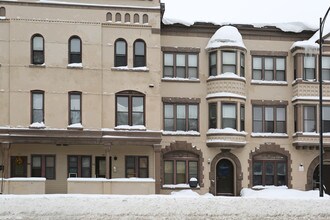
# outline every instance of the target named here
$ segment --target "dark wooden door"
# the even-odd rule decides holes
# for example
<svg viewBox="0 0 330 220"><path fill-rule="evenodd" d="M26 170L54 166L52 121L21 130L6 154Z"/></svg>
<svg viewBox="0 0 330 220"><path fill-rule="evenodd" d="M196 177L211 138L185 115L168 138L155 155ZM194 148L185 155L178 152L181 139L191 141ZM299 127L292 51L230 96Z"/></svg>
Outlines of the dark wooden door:
<svg viewBox="0 0 330 220"><path fill-rule="evenodd" d="M105 178L106 176L106 158L104 157L96 157L95 160L95 173L97 178ZM108 159L110 160L109 167L109 176L111 179L111 157Z"/></svg>
<svg viewBox="0 0 330 220"><path fill-rule="evenodd" d="M25 156L12 156L11 159L11 177L27 177L27 157Z"/></svg>
<svg viewBox="0 0 330 220"><path fill-rule="evenodd" d="M323 168L323 183L325 187L325 193L330 195L330 165L324 165Z"/></svg>
<svg viewBox="0 0 330 220"><path fill-rule="evenodd" d="M217 195L234 195L234 168L232 162L226 159L223 159L219 161L216 168L216 181Z"/></svg>

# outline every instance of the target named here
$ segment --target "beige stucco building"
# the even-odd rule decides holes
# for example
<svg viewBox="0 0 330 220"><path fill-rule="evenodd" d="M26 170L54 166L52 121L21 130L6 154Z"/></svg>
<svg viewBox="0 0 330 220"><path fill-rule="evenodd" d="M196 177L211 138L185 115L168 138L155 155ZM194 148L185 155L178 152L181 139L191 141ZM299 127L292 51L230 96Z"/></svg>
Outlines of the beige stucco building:
<svg viewBox="0 0 330 220"><path fill-rule="evenodd" d="M285 32L275 27L256 28L249 25L221 26L205 23L196 23L189 27L179 24L162 24L162 18L165 8L158 0L76 0L56 1L19 0L15 1L0 1L0 137L1 193L74 193L141 194L165 193L191 187L197 179L198 186L192 188L200 193L210 192L215 195L239 195L241 188L257 185L286 185L290 188L308 190L317 187L319 156L318 51L307 49L298 42L311 38L316 31ZM324 183L330 190L330 136L326 136L330 129L330 46L326 39L322 69L324 84L323 100L324 138Z"/></svg>

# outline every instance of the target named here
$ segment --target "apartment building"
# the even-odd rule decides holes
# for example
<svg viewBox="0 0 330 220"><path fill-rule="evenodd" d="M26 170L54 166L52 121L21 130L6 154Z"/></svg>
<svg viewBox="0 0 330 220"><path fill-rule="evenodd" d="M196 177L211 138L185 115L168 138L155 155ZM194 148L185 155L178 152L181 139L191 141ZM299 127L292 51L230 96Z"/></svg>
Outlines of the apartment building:
<svg viewBox="0 0 330 220"><path fill-rule="evenodd" d="M196 23L191 26L161 23L165 7L157 0L77 0L55 1L20 0L16 1L0 1L0 128L2 193L88 193L139 194L168 193L174 190L191 188L200 193L210 192L215 195L239 195L241 188L259 185L286 185L290 188L309 190L318 186L319 143L318 82L318 52L310 49L302 41L311 39L316 31L288 32L269 26L258 28L249 25L220 26L207 23ZM324 148L324 177L328 194L330 187L330 136L326 136L330 129L330 58L329 41L325 40L323 63L321 70L324 81L323 96ZM196 179L198 186L192 187Z"/></svg>

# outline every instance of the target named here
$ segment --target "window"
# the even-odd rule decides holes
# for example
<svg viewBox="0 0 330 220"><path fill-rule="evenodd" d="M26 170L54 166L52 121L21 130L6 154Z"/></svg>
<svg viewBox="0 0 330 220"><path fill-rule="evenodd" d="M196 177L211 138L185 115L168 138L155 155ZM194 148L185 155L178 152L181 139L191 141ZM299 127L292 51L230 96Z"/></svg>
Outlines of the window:
<svg viewBox="0 0 330 220"><path fill-rule="evenodd" d="M72 124L80 123L82 122L81 117L81 105L82 107L81 100L81 92L69 92L69 122L70 126Z"/></svg>
<svg viewBox="0 0 330 220"><path fill-rule="evenodd" d="M148 156L126 156L125 159L125 174L126 178L135 177L144 178L148 178L149 176L148 172L149 168L148 163Z"/></svg>
<svg viewBox="0 0 330 220"><path fill-rule="evenodd" d="M213 52L209 54L209 76L216 76L217 74L217 53L215 52Z"/></svg>
<svg viewBox="0 0 330 220"><path fill-rule="evenodd" d="M91 156L68 156L68 177L91 177Z"/></svg>
<svg viewBox="0 0 330 220"><path fill-rule="evenodd" d="M27 157L25 156L11 156L11 167L10 171L11 173L11 177L27 177Z"/></svg>
<svg viewBox="0 0 330 220"><path fill-rule="evenodd" d="M281 106L254 106L253 109L253 132L260 133L286 133L286 108Z"/></svg>
<svg viewBox="0 0 330 220"><path fill-rule="evenodd" d="M304 132L315 132L316 130L316 107L314 106L304 106L303 108L304 114L303 118L304 122Z"/></svg>
<svg viewBox="0 0 330 220"><path fill-rule="evenodd" d="M228 52L224 51L223 53L222 51L222 73L230 72L231 73L235 73L236 75L236 52Z"/></svg>
<svg viewBox="0 0 330 220"><path fill-rule="evenodd" d="M209 129L213 128L214 129L218 128L217 127L217 103L209 103Z"/></svg>
<svg viewBox="0 0 330 220"><path fill-rule="evenodd" d="M222 104L222 128L229 128L236 129L236 104Z"/></svg>
<svg viewBox="0 0 330 220"><path fill-rule="evenodd" d="M258 185L273 185L278 186L287 185L287 162L286 157L278 154L272 153L262 153L264 154L256 155L253 159L253 186Z"/></svg>
<svg viewBox="0 0 330 220"><path fill-rule="evenodd" d="M99 157L95 157L95 174L97 178L106 178L106 157L102 157L98 156ZM109 159L109 178L111 178L111 171L112 167L111 162L111 156Z"/></svg>
<svg viewBox="0 0 330 220"><path fill-rule="evenodd" d="M240 53L240 75L241 77L245 77L245 57L244 53Z"/></svg>
<svg viewBox="0 0 330 220"><path fill-rule="evenodd" d="M142 40L136 40L134 43L134 67L142 67L146 66L146 46L144 41Z"/></svg>
<svg viewBox="0 0 330 220"><path fill-rule="evenodd" d="M32 57L31 62L33 64L43 64L44 62L45 51L44 50L44 38L39 34L35 34L37 35L33 35L31 39L31 46L32 50L31 59Z"/></svg>
<svg viewBox="0 0 330 220"><path fill-rule="evenodd" d="M198 114L199 116L198 109L198 104L173 104L168 103L164 104L164 130L167 131L198 131Z"/></svg>
<svg viewBox="0 0 330 220"><path fill-rule="evenodd" d="M108 12L106 15L106 21L112 21L112 13Z"/></svg>
<svg viewBox="0 0 330 220"><path fill-rule="evenodd" d="M164 77L177 78L198 78L198 54L182 53L164 53Z"/></svg>
<svg viewBox="0 0 330 220"><path fill-rule="evenodd" d="M47 179L55 179L55 156L53 155L32 155L31 158L31 177L44 177Z"/></svg>
<svg viewBox="0 0 330 220"><path fill-rule="evenodd" d="M285 58L283 57L253 57L253 79L255 80L276 81L284 81L286 80L286 76L285 69L286 69Z"/></svg>
<svg viewBox="0 0 330 220"><path fill-rule="evenodd" d="M5 17L6 15L6 11L5 7L0 7L0 17Z"/></svg>
<svg viewBox="0 0 330 220"><path fill-rule="evenodd" d="M32 106L31 113L31 123L33 123L40 122L38 123L44 122L44 93L43 91L35 90L36 91L31 91L31 108Z"/></svg>
<svg viewBox="0 0 330 220"><path fill-rule="evenodd" d="M323 132L330 132L330 106L323 106L322 117L323 115Z"/></svg>
<svg viewBox="0 0 330 220"><path fill-rule="evenodd" d="M315 57L313 56L304 56L304 80L313 80L317 79L315 77Z"/></svg>
<svg viewBox="0 0 330 220"><path fill-rule="evenodd" d="M144 14L142 20L143 20L143 24L148 24L148 15L146 14Z"/></svg>
<svg viewBox="0 0 330 220"><path fill-rule="evenodd" d="M69 40L69 64L76 63L82 63L82 56L81 47L82 47L81 43L81 39L77 36L72 36Z"/></svg>
<svg viewBox="0 0 330 220"><path fill-rule="evenodd" d="M120 13L116 13L115 18L116 23L117 22L121 22L121 14Z"/></svg>
<svg viewBox="0 0 330 220"><path fill-rule="evenodd" d="M117 39L115 43L115 67L126 66L127 66L127 44L125 40L123 39Z"/></svg>
<svg viewBox="0 0 330 220"><path fill-rule="evenodd" d="M171 152L164 155L164 184L188 184L190 179L191 178L195 178L199 181L199 168L198 170L199 164L198 166L199 160L198 155L196 155L192 153L184 151L173 151L175 152Z"/></svg>
<svg viewBox="0 0 330 220"><path fill-rule="evenodd" d="M246 106L242 105L240 107L240 129L241 131L245 131L245 107Z"/></svg>
<svg viewBox="0 0 330 220"><path fill-rule="evenodd" d="M144 125L145 123L144 115L145 111L144 94L133 91L125 91L116 94L116 126L123 125L128 125L132 126L137 125Z"/></svg>
<svg viewBox="0 0 330 220"><path fill-rule="evenodd" d="M130 14L126 13L125 16L125 22L128 23L130 22Z"/></svg>
<svg viewBox="0 0 330 220"><path fill-rule="evenodd" d="M139 15L138 14L134 14L134 23L139 23Z"/></svg>
<svg viewBox="0 0 330 220"><path fill-rule="evenodd" d="M325 80L330 81L330 57L322 56L322 80Z"/></svg>

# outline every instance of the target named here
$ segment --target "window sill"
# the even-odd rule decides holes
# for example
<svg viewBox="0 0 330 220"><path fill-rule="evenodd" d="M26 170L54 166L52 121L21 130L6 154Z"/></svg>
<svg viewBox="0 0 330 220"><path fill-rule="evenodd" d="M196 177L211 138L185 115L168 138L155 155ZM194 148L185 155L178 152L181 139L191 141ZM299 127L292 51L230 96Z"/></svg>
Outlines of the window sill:
<svg viewBox="0 0 330 220"><path fill-rule="evenodd" d="M72 64L68 64L67 67L69 69L83 69L82 63L70 63Z"/></svg>
<svg viewBox="0 0 330 220"><path fill-rule="evenodd" d="M251 80L251 84L254 85L264 85L279 86L286 86L288 85L287 81L278 81L272 80L274 81L257 80Z"/></svg>
<svg viewBox="0 0 330 220"><path fill-rule="evenodd" d="M111 70L114 71L121 71L136 72L149 72L149 69L146 67L136 67L130 68L126 66L123 66L119 67L111 67Z"/></svg>
<svg viewBox="0 0 330 220"><path fill-rule="evenodd" d="M288 135L285 133L251 133L251 137L256 138L288 138Z"/></svg>
<svg viewBox="0 0 330 220"><path fill-rule="evenodd" d="M190 187L189 184L167 184L169 185L165 184L167 185L162 185L162 189L200 189L200 185L197 185L197 187Z"/></svg>
<svg viewBox="0 0 330 220"><path fill-rule="evenodd" d="M46 65L44 64L30 64L29 67L32 68L46 68ZM1 65L0 64L0 66L1 66Z"/></svg>
<svg viewBox="0 0 330 220"><path fill-rule="evenodd" d="M200 136L200 133L196 131L163 131L162 134L164 136Z"/></svg>
<svg viewBox="0 0 330 220"><path fill-rule="evenodd" d="M178 82L182 83L180 82L185 83L200 83L200 80L196 78L175 78L165 77L160 80L163 82Z"/></svg>

